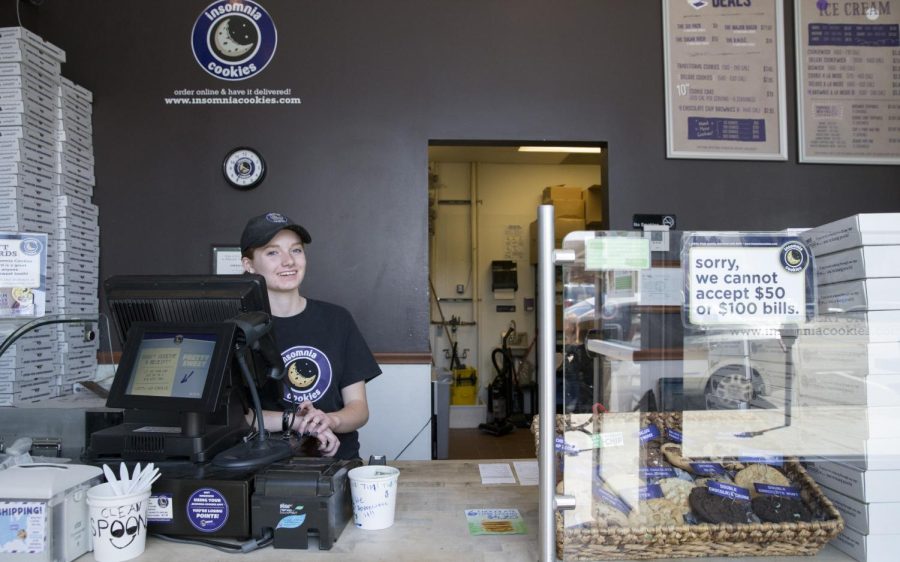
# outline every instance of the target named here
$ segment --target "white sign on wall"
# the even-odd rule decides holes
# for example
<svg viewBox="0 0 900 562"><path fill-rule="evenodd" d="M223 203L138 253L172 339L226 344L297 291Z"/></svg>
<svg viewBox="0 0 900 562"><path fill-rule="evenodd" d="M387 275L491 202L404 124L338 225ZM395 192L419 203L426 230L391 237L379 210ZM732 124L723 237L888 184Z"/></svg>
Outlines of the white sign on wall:
<svg viewBox="0 0 900 562"><path fill-rule="evenodd" d="M795 236L729 233L713 235L686 234L683 246L682 266L685 285L685 323L692 326L718 326L741 327L795 325L805 323L814 311L813 274L811 255L804 243Z"/></svg>

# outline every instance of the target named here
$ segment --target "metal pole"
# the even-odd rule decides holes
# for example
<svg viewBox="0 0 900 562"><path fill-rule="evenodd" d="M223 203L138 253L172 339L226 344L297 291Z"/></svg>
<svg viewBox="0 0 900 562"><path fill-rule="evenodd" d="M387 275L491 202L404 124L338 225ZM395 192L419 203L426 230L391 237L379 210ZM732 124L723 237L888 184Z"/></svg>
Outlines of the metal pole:
<svg viewBox="0 0 900 562"><path fill-rule="evenodd" d="M541 205L538 209L538 315L539 319L538 336L539 426L539 546L540 562L552 562L556 561L555 548L555 487L556 481L554 451L556 410L555 403L555 372L554 368L555 344L555 317L554 313L555 265L553 257L554 243L554 227L553 206Z"/></svg>

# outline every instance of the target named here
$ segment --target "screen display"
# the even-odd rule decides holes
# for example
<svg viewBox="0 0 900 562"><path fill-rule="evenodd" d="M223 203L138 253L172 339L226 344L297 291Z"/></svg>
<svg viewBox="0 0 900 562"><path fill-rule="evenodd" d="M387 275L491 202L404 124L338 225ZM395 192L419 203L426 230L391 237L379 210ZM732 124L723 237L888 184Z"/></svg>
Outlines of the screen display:
<svg viewBox="0 0 900 562"><path fill-rule="evenodd" d="M133 366L126 390L128 395L197 399L201 398L208 377L218 335L211 333L198 333L182 334L175 332L145 332L140 342L136 359Z"/></svg>

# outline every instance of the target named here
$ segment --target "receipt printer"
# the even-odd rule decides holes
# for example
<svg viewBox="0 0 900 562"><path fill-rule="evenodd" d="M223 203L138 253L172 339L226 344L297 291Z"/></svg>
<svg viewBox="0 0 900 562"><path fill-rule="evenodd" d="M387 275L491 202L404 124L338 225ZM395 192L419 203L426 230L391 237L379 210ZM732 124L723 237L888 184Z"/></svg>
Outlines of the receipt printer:
<svg viewBox="0 0 900 562"><path fill-rule="evenodd" d="M251 518L255 536L260 537L269 532L273 533L273 548L307 549L309 534L318 535L319 550L330 549L352 516L352 507L348 476L350 469L363 465L360 460L339 460L324 458L294 457L271 465L256 475L255 488L251 501L252 509Z"/></svg>
<svg viewBox="0 0 900 562"><path fill-rule="evenodd" d="M86 500L87 490L102 481L101 468L76 464L61 464L40 463L13 466L0 472L0 562L69 562L89 551L91 547L89 512Z"/></svg>

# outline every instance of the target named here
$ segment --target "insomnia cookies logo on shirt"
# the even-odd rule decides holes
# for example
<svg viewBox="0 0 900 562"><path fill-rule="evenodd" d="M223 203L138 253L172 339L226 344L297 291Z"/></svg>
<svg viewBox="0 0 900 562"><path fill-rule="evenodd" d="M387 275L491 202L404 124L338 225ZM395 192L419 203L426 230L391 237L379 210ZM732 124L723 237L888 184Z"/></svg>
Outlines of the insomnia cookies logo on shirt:
<svg viewBox="0 0 900 562"><path fill-rule="evenodd" d="M277 43L277 33L273 20L262 6L252 0L220 0L209 5L198 17L193 27L192 36L192 47L195 59L205 71L217 78L230 81L244 80L260 73L273 58Z"/></svg>
<svg viewBox="0 0 900 562"><path fill-rule="evenodd" d="M298 403L304 400L315 402L323 396L332 383L332 370L330 362L327 356L315 347L307 346L294 346L281 353L286 369L286 375L284 379L284 400L294 403Z"/></svg>

